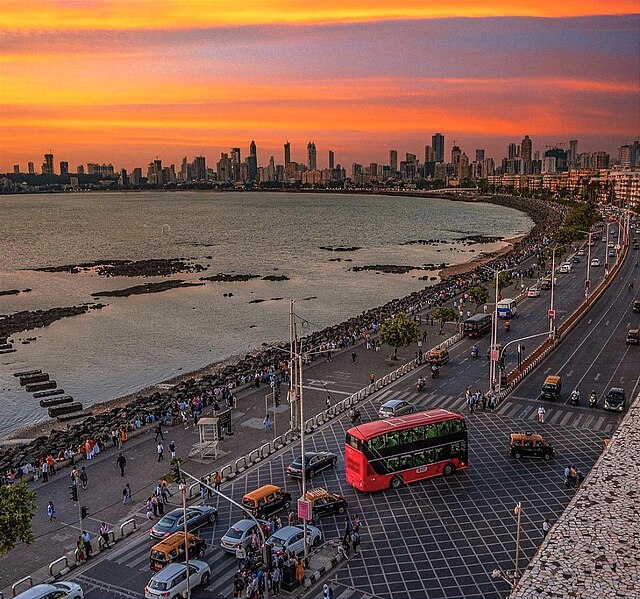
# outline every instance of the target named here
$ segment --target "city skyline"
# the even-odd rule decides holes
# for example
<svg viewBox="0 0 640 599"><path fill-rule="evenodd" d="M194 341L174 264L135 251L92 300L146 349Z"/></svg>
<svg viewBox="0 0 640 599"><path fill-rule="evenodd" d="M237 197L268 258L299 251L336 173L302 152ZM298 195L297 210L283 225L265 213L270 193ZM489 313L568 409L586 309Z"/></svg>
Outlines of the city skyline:
<svg viewBox="0 0 640 599"><path fill-rule="evenodd" d="M640 48L637 32L640 19L636 2L519 2L516 7L504 2L457 2L435 7L419 4L408 9L385 2L324 2L308 8L283 0L242 9L230 2L192 2L191 10L173 1L142 1L103 2L96 11L89 2L33 2L26 5L11 0L3 3L0 149L0 172L10 172L15 163L24 164L51 149L73 165L91 160L110 161L129 168L146 164L157 154L177 163L182 155L205 155L209 161L236 146L244 149L253 138L264 156L280 157L284 140L292 143L294 161L306 162L306 144L311 141L317 145L318 167L326 167L330 149L342 166L363 160L387 163L389 149L422 154L434 131L442 131L471 157L477 148L497 158L505 147L528 133L539 149L578 138L583 148L614 154L617 147L638 137L639 129L637 58Z"/></svg>

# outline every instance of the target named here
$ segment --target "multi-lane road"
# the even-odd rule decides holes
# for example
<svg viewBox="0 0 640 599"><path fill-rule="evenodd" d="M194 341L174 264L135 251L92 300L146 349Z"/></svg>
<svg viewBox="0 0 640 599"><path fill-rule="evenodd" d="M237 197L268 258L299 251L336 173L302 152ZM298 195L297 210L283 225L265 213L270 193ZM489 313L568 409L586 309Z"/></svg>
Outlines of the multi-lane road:
<svg viewBox="0 0 640 599"><path fill-rule="evenodd" d="M515 544L514 505L522 501L521 569L532 556L542 538L541 521L558 518L574 492L563 485L562 470L568 462L588 471L601 451L603 439L613 431L621 416L598 409L568 405L569 390L579 385L584 399L593 388L601 398L609 386L623 386L631 399L637 390L640 374L640 348L625 345L625 334L631 323L638 325L639 316L631 312L632 295L627 284L639 274L633 253L605 294L562 343L494 412L469 414L470 468L451 477L433 479L396 490L372 494L360 494L346 484L342 459L336 469L320 473L313 483L346 495L351 513L358 513L364 521L362 551L330 575L337 599L358 599L368 596L402 598L419 597L433 598L504 597L509 587L489 575L494 568L512 569ZM485 356L490 339L480 339L480 358L471 359L468 339L451 348L452 361L442 369L440 379L428 380L426 392L415 391L415 378L428 372L425 367L378 392L360 408L365 419L375 419L379 403L391 397L407 398L421 408L444 407L465 412L464 389L487 389L489 366ZM110 597L140 598L150 576L148 557L151 540L143 533L96 557L73 576L85 589L87 599ZM241 517L239 511L225 502L213 500L219 511L218 523L201 531L210 546L205 557L213 571L208 591L196 590L194 597L230 597L236 560L220 551L219 541L229 525ZM299 482L286 479L285 470L297 448L286 448L242 474L221 489L238 501L245 492L266 483L286 485L295 499L300 495ZM508 334L500 329L499 343L547 331L548 327L549 291L539 297L524 300ZM556 447L556 460L514 462L505 451L509 432L537 429ZM586 256L567 274L558 276L555 303L559 323L577 307L583 296L586 265ZM343 454L344 434L349 425L345 418L332 420L307 438L307 447ZM559 402L545 402L547 417L544 426L536 424L540 388L546 374L561 374L565 390ZM323 376L321 391L311 389L307 392L345 394L362 385L338 373ZM344 532L344 516L324 518L322 528L325 538L337 537ZM605 243L598 242L592 253L604 262ZM590 269L593 287L603 275L603 267ZM524 341L528 353L538 344ZM320 385L309 380L309 387Z"/></svg>

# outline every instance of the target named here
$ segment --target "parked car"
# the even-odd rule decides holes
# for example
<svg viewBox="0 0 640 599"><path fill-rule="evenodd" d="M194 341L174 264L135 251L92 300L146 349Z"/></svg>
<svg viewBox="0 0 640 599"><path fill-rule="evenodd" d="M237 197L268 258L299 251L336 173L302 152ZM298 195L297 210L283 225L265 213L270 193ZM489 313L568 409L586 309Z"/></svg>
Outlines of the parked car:
<svg viewBox="0 0 640 599"><path fill-rule="evenodd" d="M404 400L392 399L382 404L378 412L379 418L386 418L404 415L413 413L415 409L412 404Z"/></svg>
<svg viewBox="0 0 640 599"><path fill-rule="evenodd" d="M513 458L518 459L525 457L541 457L546 460L550 459L554 456L555 452L554 448L546 442L541 435L529 432L525 433L514 433L510 435L509 448L510 453Z"/></svg>
<svg viewBox="0 0 640 599"><path fill-rule="evenodd" d="M184 530L184 516L182 508L176 508L161 518L150 530L150 537L157 539L162 539L169 536L173 533L179 531ZM207 524L215 523L217 519L217 509L212 506L203 505L201 506L188 507L186 510L188 533L196 530Z"/></svg>
<svg viewBox="0 0 640 599"><path fill-rule="evenodd" d="M187 566L182 563L171 563L155 574L149 581L145 588L145 599L163 599L167 598L172 599L182 597L187 590ZM198 586L207 587L211 576L210 566L206 563L199 560L189 560L188 573L189 585L192 589Z"/></svg>
<svg viewBox="0 0 640 599"><path fill-rule="evenodd" d="M593 258L591 261L590 266L593 267L599 267L600 265L600 260L597 258Z"/></svg>
<svg viewBox="0 0 640 599"><path fill-rule="evenodd" d="M49 584L38 584L15 596L15 599L83 599L84 595L82 588L77 583L60 581Z"/></svg>
<svg viewBox="0 0 640 599"><path fill-rule="evenodd" d="M250 519L241 519L230 527L221 539L221 548L228 553L235 553L237 546L244 546L245 548L250 544L253 533L257 531L257 527L254 521ZM270 533L270 526L268 522L264 520L257 520L262 527L263 532L267 537Z"/></svg>
<svg viewBox="0 0 640 599"><path fill-rule="evenodd" d="M342 514L346 511L348 504L347 500L343 496L333 493L322 488L315 488L307 491L305 497L311 504L313 516L321 517L328 514L337 513Z"/></svg>
<svg viewBox="0 0 640 599"><path fill-rule="evenodd" d="M302 525L288 525L279 529L267 539L267 543L271 544L276 555L286 551L290 551L298 555L304 554L304 534ZM319 528L312 525L307 525L307 542L308 546L318 546L322 540L322 534Z"/></svg>
<svg viewBox="0 0 640 599"><path fill-rule="evenodd" d="M604 399L604 409L612 411L616 411L620 412L624 411L626 404L626 394L624 389L616 387L612 387L607 394Z"/></svg>
<svg viewBox="0 0 640 599"><path fill-rule="evenodd" d="M308 479L312 479L316 473L330 467L335 467L337 460L337 455L327 451L322 451L318 452L305 452L305 465L306 475ZM302 459L300 457L295 459L287 468L287 474L292 477L297 478L302 478Z"/></svg>

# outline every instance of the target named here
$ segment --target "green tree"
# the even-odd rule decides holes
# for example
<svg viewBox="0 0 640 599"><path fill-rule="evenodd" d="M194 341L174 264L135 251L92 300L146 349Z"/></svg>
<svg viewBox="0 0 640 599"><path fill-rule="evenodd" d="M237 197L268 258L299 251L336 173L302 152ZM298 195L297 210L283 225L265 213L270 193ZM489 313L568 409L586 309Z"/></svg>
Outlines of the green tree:
<svg viewBox="0 0 640 599"><path fill-rule="evenodd" d="M420 326L415 322L408 319L404 313L399 313L393 318L385 321L380 328L379 340L384 344L394 347L394 352L393 359L397 360L398 347L407 347L410 343L419 341L421 337Z"/></svg>
<svg viewBox="0 0 640 599"><path fill-rule="evenodd" d="M459 312L449 307L440 306L433 309L431 313L433 318L440 321L440 329L438 334L441 335L443 331L444 326L446 322L458 322L460 317Z"/></svg>
<svg viewBox="0 0 640 599"><path fill-rule="evenodd" d="M499 273L498 278L498 291L500 292L511 284L512 280L511 272L504 271ZM494 289L495 287L495 281L494 283Z"/></svg>
<svg viewBox="0 0 640 599"><path fill-rule="evenodd" d="M37 509L35 501L36 493L29 490L25 483L0 486L0 555L7 553L13 549L18 542L29 544L34 542L34 538L31 521Z"/></svg>
<svg viewBox="0 0 640 599"><path fill-rule="evenodd" d="M471 299L475 305L474 314L477 312L478 308L481 304L485 304L488 300L489 294L487 288L481 285L473 287L469 289L468 293Z"/></svg>

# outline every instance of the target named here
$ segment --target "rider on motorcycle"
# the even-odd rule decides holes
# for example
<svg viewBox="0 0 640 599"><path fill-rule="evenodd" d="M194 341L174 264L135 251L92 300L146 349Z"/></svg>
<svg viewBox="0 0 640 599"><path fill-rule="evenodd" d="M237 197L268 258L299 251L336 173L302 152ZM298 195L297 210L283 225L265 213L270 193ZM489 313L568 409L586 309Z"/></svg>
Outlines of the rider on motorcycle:
<svg viewBox="0 0 640 599"><path fill-rule="evenodd" d="M589 402L591 406L595 406L597 403L597 396L595 390L592 390L592 391L589 398Z"/></svg>
<svg viewBox="0 0 640 599"><path fill-rule="evenodd" d="M471 349L471 353L472 357L476 358L478 355L478 346L475 344L474 344Z"/></svg>
<svg viewBox="0 0 640 599"><path fill-rule="evenodd" d="M577 388L572 391L570 400L572 404L577 405L579 405L580 401L580 393L578 389Z"/></svg>
<svg viewBox="0 0 640 599"><path fill-rule="evenodd" d="M431 369L432 374L432 378L437 378L439 375L439 368L437 364L432 364Z"/></svg>
<svg viewBox="0 0 640 599"><path fill-rule="evenodd" d="M417 380L417 382L416 386L418 391L422 391L424 389L425 385L425 380L421 377L420 376Z"/></svg>
<svg viewBox="0 0 640 599"><path fill-rule="evenodd" d="M504 324L504 327L505 331L509 331L510 327L510 320L506 320Z"/></svg>

